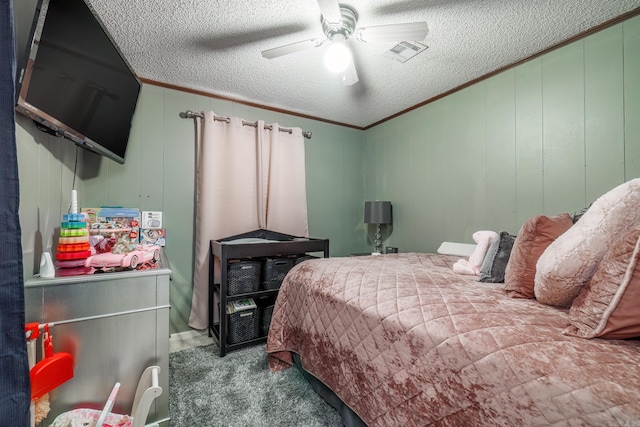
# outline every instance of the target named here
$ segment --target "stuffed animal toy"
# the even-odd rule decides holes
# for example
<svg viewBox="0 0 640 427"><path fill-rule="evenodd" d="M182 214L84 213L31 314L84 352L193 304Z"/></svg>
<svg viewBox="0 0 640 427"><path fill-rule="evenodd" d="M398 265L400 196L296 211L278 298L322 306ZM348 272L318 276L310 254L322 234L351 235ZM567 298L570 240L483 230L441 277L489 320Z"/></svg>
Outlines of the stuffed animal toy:
<svg viewBox="0 0 640 427"><path fill-rule="evenodd" d="M488 249L491 245L499 236L497 232L484 230L482 231L478 231L473 234L473 238L477 245L472 254L470 255L468 260L462 259L458 260L453 266L453 271L458 274L471 275L479 276L481 267Z"/></svg>

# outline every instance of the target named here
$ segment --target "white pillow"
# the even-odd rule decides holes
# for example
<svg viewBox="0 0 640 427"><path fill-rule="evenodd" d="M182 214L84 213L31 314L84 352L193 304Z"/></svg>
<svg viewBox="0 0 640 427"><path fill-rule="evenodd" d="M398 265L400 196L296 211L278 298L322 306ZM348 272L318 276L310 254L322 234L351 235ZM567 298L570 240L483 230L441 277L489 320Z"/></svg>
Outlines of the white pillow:
<svg viewBox="0 0 640 427"><path fill-rule="evenodd" d="M483 231L476 231L472 237L477 244L475 249L468 259L459 259L453 266L453 271L458 274L465 274L478 276L484 259L489 247L498 237L497 233L493 231L481 230Z"/></svg>
<svg viewBox="0 0 640 427"><path fill-rule="evenodd" d="M594 273L600 261L611 246L623 233L640 223L640 178L636 178L618 186L596 200L579 221L547 247L537 262L534 284L535 299L545 304L562 307L569 307L584 285Z"/></svg>
<svg viewBox="0 0 640 427"><path fill-rule="evenodd" d="M437 250L437 254L449 255L464 256L469 257L475 250L477 245L475 244L462 243L450 242L444 241Z"/></svg>

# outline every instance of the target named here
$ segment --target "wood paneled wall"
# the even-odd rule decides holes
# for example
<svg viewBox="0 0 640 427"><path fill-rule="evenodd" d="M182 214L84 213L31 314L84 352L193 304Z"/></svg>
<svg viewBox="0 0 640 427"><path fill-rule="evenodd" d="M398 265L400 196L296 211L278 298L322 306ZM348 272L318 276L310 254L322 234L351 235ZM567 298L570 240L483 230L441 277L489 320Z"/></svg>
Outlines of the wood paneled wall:
<svg viewBox="0 0 640 427"><path fill-rule="evenodd" d="M472 233L480 229L505 230L515 234L525 219L532 215L571 212L586 206L608 190L625 181L640 176L640 17L635 17L492 77L367 131L365 199L392 200L394 209L393 232L386 244L400 247L400 251L434 251L443 240L472 243Z"/></svg>

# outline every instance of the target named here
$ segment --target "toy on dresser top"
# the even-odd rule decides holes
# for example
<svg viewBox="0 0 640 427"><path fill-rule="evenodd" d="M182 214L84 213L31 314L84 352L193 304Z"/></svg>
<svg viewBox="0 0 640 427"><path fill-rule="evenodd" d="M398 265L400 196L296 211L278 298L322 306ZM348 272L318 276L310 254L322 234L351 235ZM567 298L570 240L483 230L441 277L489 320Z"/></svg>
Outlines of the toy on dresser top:
<svg viewBox="0 0 640 427"><path fill-rule="evenodd" d="M145 269L149 268L148 263L156 263L160 258L160 247L156 245L136 245L134 249L126 252L108 252L96 254L89 257L85 263L85 267L91 267L105 271L109 271L115 269L125 268L138 269Z"/></svg>
<svg viewBox="0 0 640 427"><path fill-rule="evenodd" d="M89 222L89 232L91 236L101 236L110 238L114 238L123 243L127 241L131 244L138 244L140 225L140 210L131 208L83 208L82 211L88 214Z"/></svg>
<svg viewBox="0 0 640 427"><path fill-rule="evenodd" d="M91 219L89 229L91 245L95 253L85 262L86 267L91 267L99 271L117 271L125 269L142 269L155 268L155 264L160 258L160 246L143 241L139 242L141 238L141 211L134 208L107 207L98 209L92 208L82 209L89 214Z"/></svg>
<svg viewBox="0 0 640 427"><path fill-rule="evenodd" d="M82 214L64 214L61 224L59 243L57 247L56 259L61 260L71 260L87 258L91 254L90 251L89 237L87 231L87 225L85 218Z"/></svg>
<svg viewBox="0 0 640 427"><path fill-rule="evenodd" d="M59 275L72 275L89 274L92 270L85 267L86 259L90 257L92 253L89 241L89 236L85 214L72 213L68 214L64 214L61 224L59 242L55 256L56 259L55 268L70 269L61 271Z"/></svg>
<svg viewBox="0 0 640 427"><path fill-rule="evenodd" d="M121 208L84 208L81 213L64 214L61 230L60 242L56 256L56 276L62 276L92 274L96 272L117 271L132 269L144 269L157 268L156 264L160 258L160 245L139 243L140 223L140 213L139 209Z"/></svg>
<svg viewBox="0 0 640 427"><path fill-rule="evenodd" d="M83 208L82 211L88 214L90 231L91 236L103 236L108 239L100 243L106 249L97 248L99 252L111 251L111 247L118 242L122 243L127 239L132 243L137 243L151 245L165 246L166 242L166 231L162 226L162 212L158 211L142 211L132 208L106 207L108 208Z"/></svg>
<svg viewBox="0 0 640 427"><path fill-rule="evenodd" d="M150 244L154 245L165 246L166 242L166 231L163 227L162 218L162 212L158 211L142 211L141 219L140 240L140 244Z"/></svg>
<svg viewBox="0 0 640 427"><path fill-rule="evenodd" d="M165 246L166 242L166 230L162 228L160 229L140 229L140 244L151 244L161 246Z"/></svg>

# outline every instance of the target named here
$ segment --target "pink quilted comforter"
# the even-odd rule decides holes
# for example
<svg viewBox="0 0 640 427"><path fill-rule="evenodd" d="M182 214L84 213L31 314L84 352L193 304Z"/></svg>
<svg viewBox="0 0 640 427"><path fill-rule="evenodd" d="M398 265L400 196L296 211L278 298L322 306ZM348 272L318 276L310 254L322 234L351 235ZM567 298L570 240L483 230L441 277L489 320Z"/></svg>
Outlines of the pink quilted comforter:
<svg viewBox="0 0 640 427"><path fill-rule="evenodd" d="M284 369L292 364L291 352L299 353L304 368L329 387L370 426L525 426L570 425L623 426L640 425L640 341L587 340L563 335L561 331L568 324L567 311L543 305L535 301L508 298L499 284L478 283L473 278L454 274L451 268L457 258L431 254L409 253L368 257L331 258L306 261L290 271L282 285L273 315L267 345L272 370Z"/></svg>

